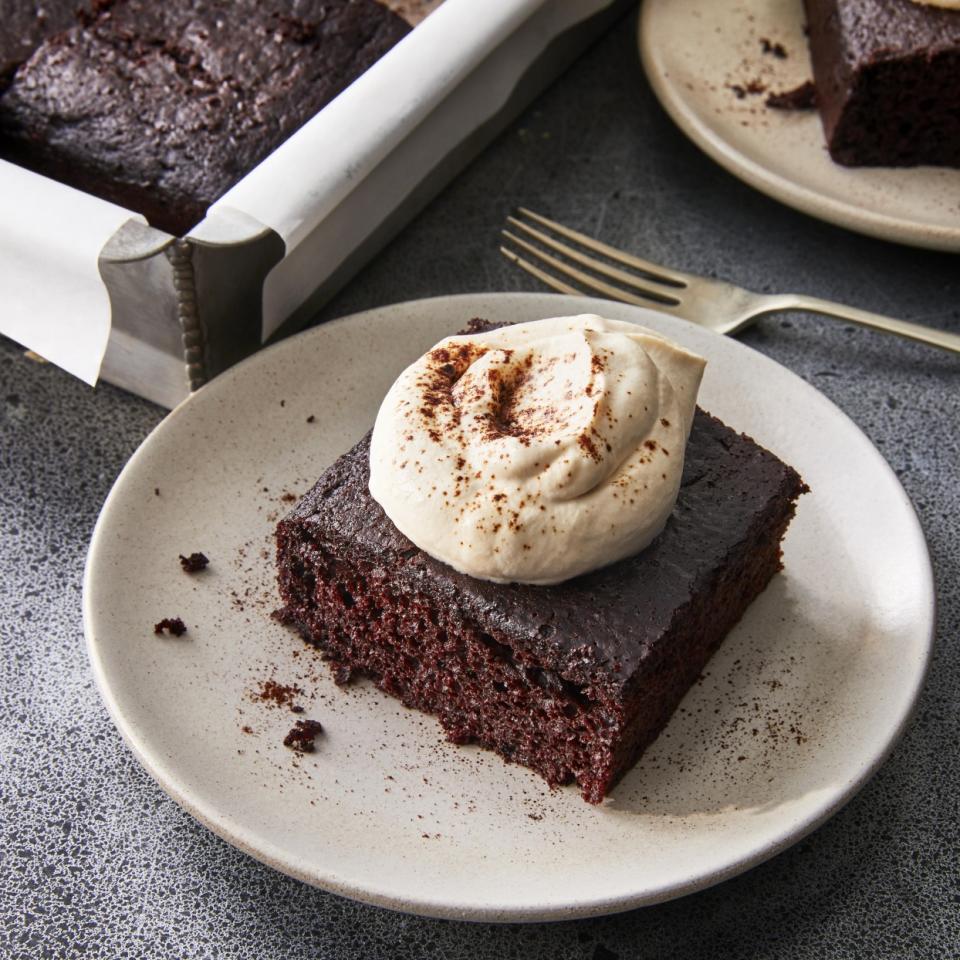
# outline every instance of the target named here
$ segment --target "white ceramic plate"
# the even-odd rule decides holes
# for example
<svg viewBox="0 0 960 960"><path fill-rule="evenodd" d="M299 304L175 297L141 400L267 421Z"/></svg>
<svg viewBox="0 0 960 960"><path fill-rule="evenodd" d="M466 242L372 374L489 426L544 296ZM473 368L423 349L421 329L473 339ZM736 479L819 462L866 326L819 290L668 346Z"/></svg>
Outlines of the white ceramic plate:
<svg viewBox="0 0 960 960"><path fill-rule="evenodd" d="M265 350L219 377L170 413L130 459L105 504L93 537L86 571L84 609L89 652L100 689L115 722L144 766L176 801L220 836L281 871L343 895L420 914L490 920L532 920L601 914L668 899L715 883L775 854L836 812L881 763L908 719L930 655L933 597L926 544L906 494L873 446L841 412L805 382L738 342L648 310L582 298L537 294L492 294L441 298L390 306L327 324ZM516 321L587 311L645 323L708 357L701 404L796 466L810 485L785 541L785 568L733 632L659 740L602 806L587 806L573 787L551 792L537 776L479 749L446 745L433 718L407 710L369 685L340 690L314 652L268 616L276 604L271 536L276 519L328 464L366 431L389 384L407 363L474 316ZM326 727L315 754L297 757L280 742L297 717L256 699L261 683L271 678L303 689L296 699ZM197 550L211 558L209 570L192 578L180 570L177 555ZM182 639L154 636L152 625L167 616L182 616L190 630Z"/></svg>
<svg viewBox="0 0 960 960"><path fill-rule="evenodd" d="M752 186L808 214L869 235L918 246L960 252L960 170L929 167L909 168L845 168L830 161L817 111L792 112L769 109L763 104L768 93L789 90L812 78L801 0L645 0L640 21L640 50L646 73L659 99L678 126L714 160ZM784 60L762 51L762 39L782 44L789 55ZM758 92L737 98L733 86L748 90L752 83Z"/></svg>

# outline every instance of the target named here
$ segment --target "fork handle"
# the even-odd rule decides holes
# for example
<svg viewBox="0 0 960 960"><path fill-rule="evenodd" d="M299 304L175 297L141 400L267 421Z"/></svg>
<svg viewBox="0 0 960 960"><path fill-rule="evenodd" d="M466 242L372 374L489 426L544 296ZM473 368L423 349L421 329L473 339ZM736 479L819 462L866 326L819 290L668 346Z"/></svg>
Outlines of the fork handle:
<svg viewBox="0 0 960 960"><path fill-rule="evenodd" d="M801 310L820 314L845 320L862 326L895 334L932 346L956 353L960 353L960 336L947 332L874 313L823 299L804 295L787 295L778 299L777 310Z"/></svg>

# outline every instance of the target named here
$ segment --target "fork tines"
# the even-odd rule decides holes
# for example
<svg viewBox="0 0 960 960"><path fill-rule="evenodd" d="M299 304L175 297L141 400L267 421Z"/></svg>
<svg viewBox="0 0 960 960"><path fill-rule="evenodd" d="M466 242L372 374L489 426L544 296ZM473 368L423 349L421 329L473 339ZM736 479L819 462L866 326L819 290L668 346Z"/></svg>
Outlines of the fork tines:
<svg viewBox="0 0 960 960"><path fill-rule="evenodd" d="M518 208L516 216L508 216L507 223L526 236L522 237L506 228L501 234L515 247L546 265L550 270L537 265L507 246L500 246L501 252L514 263L552 288L566 294L583 294L586 289L616 300L642 305L653 302L662 307L677 306L681 300L670 291L680 291L688 285L683 278L670 270L617 249L524 208ZM600 259L559 240L558 235L604 258ZM595 274L610 278L631 288L627 290L609 283ZM576 287L556 274L580 284ZM631 267L631 272L621 266Z"/></svg>

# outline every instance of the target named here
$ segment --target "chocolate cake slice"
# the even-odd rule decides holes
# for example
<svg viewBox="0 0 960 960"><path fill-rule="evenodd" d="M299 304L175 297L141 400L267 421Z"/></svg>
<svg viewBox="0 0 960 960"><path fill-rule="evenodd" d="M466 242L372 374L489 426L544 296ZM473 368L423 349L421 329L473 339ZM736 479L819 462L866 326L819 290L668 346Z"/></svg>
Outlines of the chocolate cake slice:
<svg viewBox="0 0 960 960"><path fill-rule="evenodd" d="M921 164L960 166L960 12L905 0L804 0L818 103L829 150L835 162L849 166L909 166Z"/></svg>
<svg viewBox="0 0 960 960"><path fill-rule="evenodd" d="M18 70L0 100L0 156L144 214L152 224L179 235L203 218L206 208L369 67L411 29L403 19L373 0L98 0L95 12L73 27L46 40Z"/></svg>
<svg viewBox="0 0 960 960"><path fill-rule="evenodd" d="M461 574L421 551L399 532L369 493L369 435L332 465L277 528L277 557L283 618L323 651L340 683L360 672L407 705L436 715L451 741L477 742L540 773L552 786L577 781L587 802L598 803L657 736L722 640L781 566L780 542L805 486L798 474L756 443L698 409L688 445L680 496L665 530L646 550L626 560L552 587L492 583Z"/></svg>

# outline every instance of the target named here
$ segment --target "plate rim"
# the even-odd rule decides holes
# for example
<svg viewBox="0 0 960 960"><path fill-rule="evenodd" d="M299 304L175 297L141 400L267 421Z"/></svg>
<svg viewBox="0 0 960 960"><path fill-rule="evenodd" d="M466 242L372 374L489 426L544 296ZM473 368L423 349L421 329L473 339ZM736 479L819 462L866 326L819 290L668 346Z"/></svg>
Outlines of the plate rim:
<svg viewBox="0 0 960 960"><path fill-rule="evenodd" d="M644 0L637 23L639 52L645 75L661 105L679 129L710 158L747 185L796 210L839 227L875 238L920 248L953 253L960 252L960 226L954 228L925 224L884 214L834 198L799 184L744 154L687 106L687 99L678 85L671 82L667 72L660 67L658 51L653 42L651 25L671 0Z"/></svg>
<svg viewBox="0 0 960 960"><path fill-rule="evenodd" d="M357 901L414 915L444 919L519 923L567 920L612 914L666 901L707 888L738 875L794 845L824 823L852 799L890 756L914 715L931 664L936 626L936 599L932 564L928 545L912 502L882 454L853 420L820 391L787 368L749 346L659 311L616 304L619 310L654 313L675 324L694 328L750 351L754 359L796 380L866 442L877 466L888 474L912 524L911 533L926 563L916 573L922 584L925 618L923 660L901 716L882 749L812 814L782 830L772 841L706 873L651 891L645 890L632 895L585 898L516 907L507 902L494 905L399 896L351 880L328 868L324 876L307 872L281 853L272 840L252 845L230 815L219 814L213 806L181 789L166 761L139 742L112 693L106 662L98 650L91 597L98 549L108 527L111 504L121 496L125 477L159 432L166 432L190 405L207 402L196 398L230 389L231 381L245 377L244 369L264 362L264 355L289 348L302 338L328 336L340 326L362 318L434 304L475 303L479 301L548 300L590 310L605 302L598 298L527 292L480 292L423 298L370 308L332 320L270 345L235 365L208 385L187 397L150 431L121 470L103 504L92 533L84 569L82 596L84 641L97 689L117 730L137 760L158 786L192 817L222 840L268 866L310 885ZM380 316L376 322L390 322L388 317Z"/></svg>

